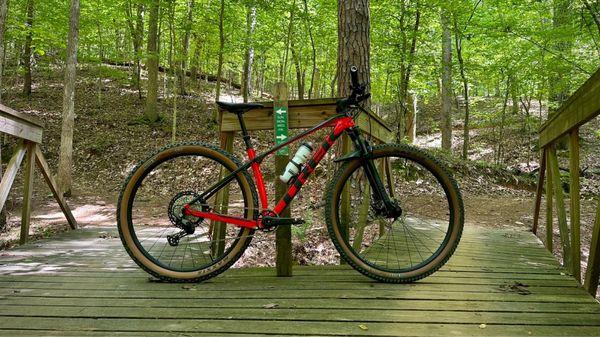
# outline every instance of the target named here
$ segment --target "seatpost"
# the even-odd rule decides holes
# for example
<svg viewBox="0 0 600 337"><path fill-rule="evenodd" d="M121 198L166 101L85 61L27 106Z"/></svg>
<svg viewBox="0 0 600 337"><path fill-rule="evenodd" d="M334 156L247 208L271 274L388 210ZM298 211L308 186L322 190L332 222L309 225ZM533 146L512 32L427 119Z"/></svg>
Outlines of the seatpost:
<svg viewBox="0 0 600 337"><path fill-rule="evenodd" d="M237 114L240 125L243 138L247 150L252 148L251 139L246 128L242 113L239 113Z"/></svg>

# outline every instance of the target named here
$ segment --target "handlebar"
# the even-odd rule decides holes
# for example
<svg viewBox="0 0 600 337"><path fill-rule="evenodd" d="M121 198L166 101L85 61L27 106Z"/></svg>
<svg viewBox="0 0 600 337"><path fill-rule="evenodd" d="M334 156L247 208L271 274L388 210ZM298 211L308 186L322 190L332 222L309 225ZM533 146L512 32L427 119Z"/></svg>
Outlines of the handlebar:
<svg viewBox="0 0 600 337"><path fill-rule="evenodd" d="M336 102L336 111L339 113L343 113L347 111L350 106L356 105L361 102L369 98L371 94L365 92L367 84L360 84L358 77L358 70L356 66L351 66L350 70L351 80L351 93L349 97L341 99Z"/></svg>

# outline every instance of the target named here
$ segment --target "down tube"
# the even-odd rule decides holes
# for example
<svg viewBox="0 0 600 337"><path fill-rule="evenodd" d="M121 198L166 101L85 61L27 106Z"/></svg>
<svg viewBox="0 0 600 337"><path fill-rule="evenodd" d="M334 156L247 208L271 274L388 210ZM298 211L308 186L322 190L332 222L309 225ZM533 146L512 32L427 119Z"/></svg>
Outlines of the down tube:
<svg viewBox="0 0 600 337"><path fill-rule="evenodd" d="M310 175L339 136L342 133L336 128L330 135L326 136L322 144L305 166L294 182L289 188L287 192L279 202L278 202L273 211L278 215L286 208L300 190Z"/></svg>

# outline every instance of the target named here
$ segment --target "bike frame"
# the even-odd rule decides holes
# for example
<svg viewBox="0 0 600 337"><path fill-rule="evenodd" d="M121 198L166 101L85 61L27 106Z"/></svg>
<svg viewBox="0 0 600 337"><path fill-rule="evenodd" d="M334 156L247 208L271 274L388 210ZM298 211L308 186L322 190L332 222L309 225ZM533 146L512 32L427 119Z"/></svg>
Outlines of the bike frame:
<svg viewBox="0 0 600 337"><path fill-rule="evenodd" d="M293 181L284 195L276 204L272 211L277 217L286 209L325 155L343 132L347 132L355 145L366 152L366 146L360 140L359 132L352 117L346 114L338 114L308 130L258 155L252 145L242 116L238 115L249 161L248 161L215 184L210 187L199 196L184 206L184 214L206 219L232 224L238 227L243 227L255 229L263 228L262 219L255 214L252 220L239 217L234 217L212 212L208 212L193 210L190 205L200 200L207 200L234 179L238 174L251 168L257 188L261 207L262 210L270 210L268 198L262 172L260 166L263 160L278 150L303 138L323 128L332 127L332 132L326 136L320 146L314 153L311 159L307 161L299 175ZM379 180L378 174L375 179Z"/></svg>

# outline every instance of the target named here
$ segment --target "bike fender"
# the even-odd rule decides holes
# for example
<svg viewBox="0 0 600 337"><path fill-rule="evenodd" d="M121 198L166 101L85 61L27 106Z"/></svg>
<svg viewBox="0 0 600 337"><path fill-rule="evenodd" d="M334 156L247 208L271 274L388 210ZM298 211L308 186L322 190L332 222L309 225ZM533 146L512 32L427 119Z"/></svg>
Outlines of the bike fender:
<svg viewBox="0 0 600 337"><path fill-rule="evenodd" d="M334 162L342 162L349 161L355 159L361 158L360 152L358 150L347 154L346 155L341 157L334 160Z"/></svg>

